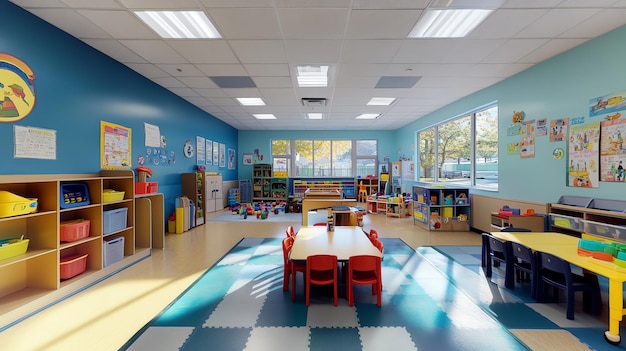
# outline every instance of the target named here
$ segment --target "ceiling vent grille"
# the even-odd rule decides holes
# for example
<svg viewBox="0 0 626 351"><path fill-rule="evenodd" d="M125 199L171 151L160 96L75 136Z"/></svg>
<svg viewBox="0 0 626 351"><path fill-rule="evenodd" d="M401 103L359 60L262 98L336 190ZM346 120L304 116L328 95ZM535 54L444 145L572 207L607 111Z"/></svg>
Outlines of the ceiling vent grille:
<svg viewBox="0 0 626 351"><path fill-rule="evenodd" d="M326 106L327 100L326 98L302 98L302 102L303 106L310 107L319 107Z"/></svg>

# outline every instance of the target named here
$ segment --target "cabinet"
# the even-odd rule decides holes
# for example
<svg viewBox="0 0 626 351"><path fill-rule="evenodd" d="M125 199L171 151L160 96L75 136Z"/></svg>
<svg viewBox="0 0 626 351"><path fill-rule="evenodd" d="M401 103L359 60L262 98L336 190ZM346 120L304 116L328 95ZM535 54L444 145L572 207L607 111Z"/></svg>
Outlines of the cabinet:
<svg viewBox="0 0 626 351"><path fill-rule="evenodd" d="M402 186L402 161L395 161L397 162L392 162L391 167L390 191L390 194L397 194L401 193Z"/></svg>
<svg viewBox="0 0 626 351"><path fill-rule="evenodd" d="M387 198L386 205L386 217L394 217L398 218L405 217L407 214L410 215L411 202L409 198L405 199L401 196L391 196Z"/></svg>
<svg viewBox="0 0 626 351"><path fill-rule="evenodd" d="M510 216L502 215L497 212L491 212L491 231L500 231L505 228L509 227L518 228L525 228L530 230L533 232L542 232L546 231L545 224L545 217L542 215L530 215L532 216L514 215Z"/></svg>
<svg viewBox="0 0 626 351"><path fill-rule="evenodd" d="M414 185L412 190L413 204L413 216L414 224L420 225L430 230L453 231L469 231L470 218L469 188L440 187L425 185L424 186Z"/></svg>
<svg viewBox="0 0 626 351"><path fill-rule="evenodd" d="M551 229L553 231L580 237L582 233L594 235L619 241L626 242L626 201L618 200L612 200L575 196L561 196L557 203L548 204Z"/></svg>
<svg viewBox="0 0 626 351"><path fill-rule="evenodd" d="M133 263L150 255L150 240L149 233L135 233L135 224L134 175L132 171L103 171L99 174L89 175L12 175L0 176L0 190L5 190L23 197L37 199L37 211L29 214L0 218L0 239L24 236L30 240L26 253L0 261L0 329L50 304L59 299L85 288ZM88 189L89 203L68 208L61 208L62 186L69 184L82 184ZM60 242L60 226L62 222L82 219L90 221L88 236L71 242ZM66 257L87 254L86 271L69 279L61 279L61 261ZM104 268L104 239L124 237L123 259ZM125 221L114 230L105 233L105 211L124 208L126 213ZM112 189L125 192L123 198L104 202L103 189Z"/></svg>
<svg viewBox="0 0 626 351"><path fill-rule="evenodd" d="M376 195L378 191L378 178L376 177L365 177L367 178L362 178L358 179L359 193L359 201L361 201L361 190L365 191L365 195L364 193L365 198L363 201L367 200L367 197Z"/></svg>
<svg viewBox="0 0 626 351"><path fill-rule="evenodd" d="M224 209L223 191L222 186L223 188L222 176L218 174L203 172L204 186L203 188L205 201L205 209L207 213L218 211Z"/></svg>

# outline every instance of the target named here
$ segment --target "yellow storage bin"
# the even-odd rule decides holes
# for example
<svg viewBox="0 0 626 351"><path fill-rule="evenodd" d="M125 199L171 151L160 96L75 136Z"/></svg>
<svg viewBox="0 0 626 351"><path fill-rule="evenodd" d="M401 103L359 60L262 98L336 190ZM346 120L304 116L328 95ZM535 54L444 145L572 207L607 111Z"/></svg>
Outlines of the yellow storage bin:
<svg viewBox="0 0 626 351"><path fill-rule="evenodd" d="M9 240L7 244L3 246L0 246L0 260L2 260L10 258L26 253L29 243L29 239L13 239Z"/></svg>
<svg viewBox="0 0 626 351"><path fill-rule="evenodd" d="M32 213L37 211L37 199L28 199L17 195L7 191L0 190L0 218Z"/></svg>
<svg viewBox="0 0 626 351"><path fill-rule="evenodd" d="M125 192L123 191L118 191L111 189L104 189L103 192L103 202L106 203L118 201L120 201L124 199Z"/></svg>

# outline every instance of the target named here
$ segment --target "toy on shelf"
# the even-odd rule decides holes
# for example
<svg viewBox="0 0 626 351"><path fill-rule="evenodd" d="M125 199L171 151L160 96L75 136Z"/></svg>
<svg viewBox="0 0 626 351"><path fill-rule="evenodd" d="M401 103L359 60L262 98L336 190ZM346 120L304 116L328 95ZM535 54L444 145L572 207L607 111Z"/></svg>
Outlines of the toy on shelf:
<svg viewBox="0 0 626 351"><path fill-rule="evenodd" d="M136 167L138 181L135 183L135 194L143 194L156 193L158 190L158 182L148 182L146 178L152 177L153 173L152 169L148 167L144 166Z"/></svg>

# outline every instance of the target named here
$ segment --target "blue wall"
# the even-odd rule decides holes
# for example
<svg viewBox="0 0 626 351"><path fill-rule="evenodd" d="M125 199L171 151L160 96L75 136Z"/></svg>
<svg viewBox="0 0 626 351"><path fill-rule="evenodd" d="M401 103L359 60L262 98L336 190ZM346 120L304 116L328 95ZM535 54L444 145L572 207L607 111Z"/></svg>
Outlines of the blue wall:
<svg viewBox="0 0 626 351"><path fill-rule="evenodd" d="M132 140L133 168L137 167L137 156L145 152L144 123L156 125L167 141L167 151L175 151L175 163L171 165L151 165L155 176L150 180L159 182L159 191L164 193L166 200L166 216L173 210L174 197L181 195L180 173L195 171L195 158L185 158L182 151L186 140L190 139L194 144L197 135L226 144L226 148L237 149L237 130L199 109L126 67L7 1L1 1L0 6L0 23L11 30L0 35L0 51L18 58L26 63L35 72L36 104L30 115L15 123L0 123L0 138L3 146L0 150L0 174L58 173L63 174L85 173L94 174L100 171L100 121L115 123L132 129ZM57 159L53 160L14 158L13 133L14 125L52 129L57 131ZM210 165L206 170L222 172L224 180L237 180L237 171Z"/></svg>
<svg viewBox="0 0 626 351"><path fill-rule="evenodd" d="M416 132L439 122L459 115L494 101L499 105L499 193L473 191L491 196L537 202L556 202L561 195L573 195L622 200L626 197L626 184L601 182L599 188L575 188L566 186L567 159L555 160L552 155L554 148L562 148L567 152L566 141L550 143L548 136L536 137L535 158L522 159L517 155L507 155L506 145L520 140L518 136L507 136L507 128L512 124L511 119L514 111L525 111L526 120L546 118L551 119L585 117L585 123L600 121L600 117L589 118L589 99L626 90L626 65L624 61L626 54L626 25L607 34L550 59L508 79L453 103L420 119L396 132L400 145L410 145L415 142Z"/></svg>

